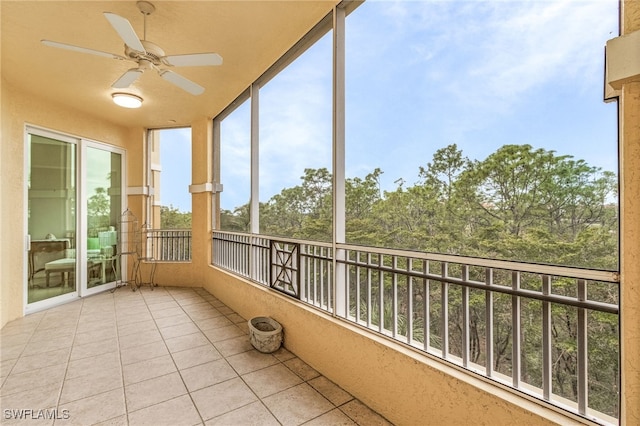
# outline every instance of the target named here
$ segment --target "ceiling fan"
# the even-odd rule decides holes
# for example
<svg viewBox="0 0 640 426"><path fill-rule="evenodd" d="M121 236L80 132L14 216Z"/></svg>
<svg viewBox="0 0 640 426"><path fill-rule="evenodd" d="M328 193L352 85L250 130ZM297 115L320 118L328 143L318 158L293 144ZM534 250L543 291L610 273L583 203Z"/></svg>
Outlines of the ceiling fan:
<svg viewBox="0 0 640 426"><path fill-rule="evenodd" d="M216 53L206 53L167 55L158 45L146 40L146 17L152 14L155 10L155 6L147 1L137 1L137 7L144 16L144 39L139 39L129 21L121 16L108 12L104 12L105 17L116 31L125 44L124 56L59 42L47 40L41 40L42 43L48 46L71 50L83 53L87 53L119 60L125 60L136 62L138 66L128 70L110 86L117 89L123 89L128 87L132 84L148 69L155 69L163 79L194 95L201 95L205 89L196 83L170 70L160 67L203 66L214 66L222 64L222 57Z"/></svg>

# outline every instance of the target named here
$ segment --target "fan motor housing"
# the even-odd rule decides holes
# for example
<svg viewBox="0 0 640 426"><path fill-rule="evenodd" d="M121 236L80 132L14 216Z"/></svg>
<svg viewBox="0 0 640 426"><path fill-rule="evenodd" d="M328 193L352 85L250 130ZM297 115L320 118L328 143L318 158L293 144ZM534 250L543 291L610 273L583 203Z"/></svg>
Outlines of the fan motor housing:
<svg viewBox="0 0 640 426"><path fill-rule="evenodd" d="M125 44L125 55L137 61L141 60L148 61L157 66L162 64L161 57L162 59L165 55L164 51L157 45L149 41L145 40L140 40L146 51L147 52L141 52L133 49L129 46Z"/></svg>

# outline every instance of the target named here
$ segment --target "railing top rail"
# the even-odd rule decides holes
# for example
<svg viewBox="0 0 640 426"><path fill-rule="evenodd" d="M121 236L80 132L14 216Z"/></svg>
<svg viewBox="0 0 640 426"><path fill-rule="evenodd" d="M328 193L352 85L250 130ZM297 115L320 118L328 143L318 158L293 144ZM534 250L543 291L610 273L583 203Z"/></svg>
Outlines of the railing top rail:
<svg viewBox="0 0 640 426"><path fill-rule="evenodd" d="M519 262L515 261L490 259L448 254L412 251L393 249L377 248L345 244L338 244L337 248L346 250L366 252L394 256L409 257L417 259L463 264L472 266L532 273L546 275L615 283L619 283L619 273L615 271L609 271L554 265Z"/></svg>
<svg viewBox="0 0 640 426"><path fill-rule="evenodd" d="M619 283L619 272L556 265L520 262L516 261L491 259L467 256L406 250L364 246L349 244L336 244L336 249L356 251L434 261L463 264L473 266L538 274L614 283ZM216 233L261 238L300 244L307 244L324 247L333 247L333 243L304 240L259 234L254 234L213 230L212 233Z"/></svg>
<svg viewBox="0 0 640 426"><path fill-rule="evenodd" d="M183 232L190 232L193 230L190 228L172 228L168 229L147 229L144 231L151 232L174 232L178 231Z"/></svg>
<svg viewBox="0 0 640 426"><path fill-rule="evenodd" d="M217 230L213 230L212 234L218 233L222 234L238 236L250 237L283 242L306 245L311 245L321 247L326 247L331 248L333 245L329 242L324 242L314 241L285 237L269 235L261 234L256 234L237 232L225 231Z"/></svg>

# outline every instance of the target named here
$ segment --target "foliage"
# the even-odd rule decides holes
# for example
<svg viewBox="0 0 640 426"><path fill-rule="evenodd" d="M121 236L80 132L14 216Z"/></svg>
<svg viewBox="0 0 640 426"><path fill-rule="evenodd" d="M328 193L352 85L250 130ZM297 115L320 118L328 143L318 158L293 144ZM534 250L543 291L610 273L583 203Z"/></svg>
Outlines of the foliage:
<svg viewBox="0 0 640 426"><path fill-rule="evenodd" d="M161 206L160 211L160 225L161 229L190 229L192 221L192 216L191 212L181 212L178 208L171 206Z"/></svg>

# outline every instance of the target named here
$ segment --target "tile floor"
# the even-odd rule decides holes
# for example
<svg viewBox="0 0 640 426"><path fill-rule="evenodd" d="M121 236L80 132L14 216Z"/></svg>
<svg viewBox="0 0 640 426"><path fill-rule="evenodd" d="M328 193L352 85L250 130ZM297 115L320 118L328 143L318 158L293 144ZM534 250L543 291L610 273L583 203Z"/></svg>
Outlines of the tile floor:
<svg viewBox="0 0 640 426"><path fill-rule="evenodd" d="M283 348L273 354L262 354L249 345L247 321L203 289L159 287L132 292L126 288L104 293L31 315L9 323L0 332L1 424L154 425L364 425L389 424L386 420Z"/></svg>

